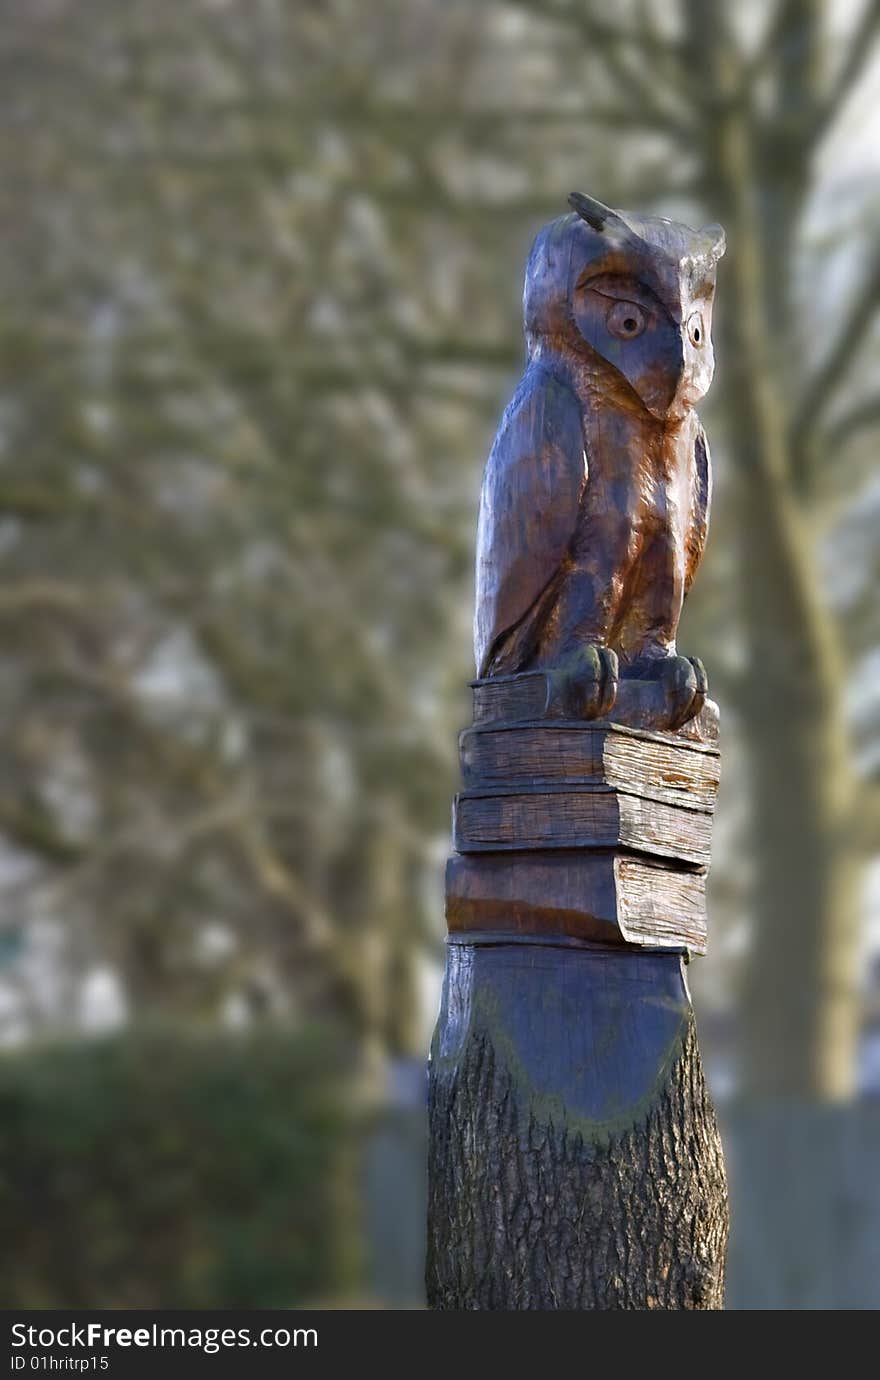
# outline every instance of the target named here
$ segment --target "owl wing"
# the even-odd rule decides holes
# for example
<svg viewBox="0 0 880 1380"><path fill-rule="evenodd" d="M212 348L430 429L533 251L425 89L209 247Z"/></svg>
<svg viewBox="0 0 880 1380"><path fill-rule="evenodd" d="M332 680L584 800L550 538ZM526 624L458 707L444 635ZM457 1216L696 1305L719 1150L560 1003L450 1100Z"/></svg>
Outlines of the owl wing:
<svg viewBox="0 0 880 1380"><path fill-rule="evenodd" d="M478 676L486 675L504 637L520 624L557 574L576 528L580 499L588 477L580 408L572 391L541 367L529 367L503 418L485 469L479 515L476 570L475 655Z"/></svg>
<svg viewBox="0 0 880 1380"><path fill-rule="evenodd" d="M701 561L708 534L712 487L711 458L707 439L702 424L698 423L694 449L694 496L686 547L685 594L689 590Z"/></svg>

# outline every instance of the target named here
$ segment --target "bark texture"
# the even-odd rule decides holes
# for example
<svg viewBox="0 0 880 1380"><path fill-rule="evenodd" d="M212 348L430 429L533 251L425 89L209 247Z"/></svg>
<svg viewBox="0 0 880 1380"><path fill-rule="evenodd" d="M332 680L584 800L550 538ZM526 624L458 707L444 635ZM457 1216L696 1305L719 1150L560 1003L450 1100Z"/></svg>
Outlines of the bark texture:
<svg viewBox="0 0 880 1380"><path fill-rule="evenodd" d="M469 956L450 953L444 1002L432 1053L427 1284L429 1305L437 1309L504 1310L721 1309L728 1220L726 1180L715 1116L704 1082L693 1016L682 980L676 1003L676 955L656 955L656 973L644 957L627 953L597 961L583 952L557 950L548 964L487 949ZM573 962L584 970L580 1025L570 1025L573 990L563 967ZM559 1029L568 1023L571 1038L559 1042ZM626 1093L615 1105L612 1082ZM546 1054L555 1042L561 1064ZM531 1058L523 1059L522 1039L529 1042ZM630 980L626 965L642 965Z"/></svg>
<svg viewBox="0 0 880 1380"><path fill-rule="evenodd" d="M710 155L703 177L703 193L728 230L729 252L724 264L724 297L737 305L723 313L721 339L741 543L743 609L748 668L736 699L752 764L753 930L742 1005L749 1013L743 1029L743 1091L751 1098L837 1100L853 1095L859 1022L858 975L859 939L858 914L857 792L845 727L846 666L815 552L816 514L809 502L809 478L829 463L818 426L802 424L828 402L835 372L820 371L800 408L791 405L792 317L792 249L810 178L816 110L821 104L822 26L816 2L781 7L776 117L758 122L736 98L736 45L731 29L732 7L717 0L687 0L689 28L708 102L704 131ZM855 326L851 333L853 354L861 337ZM845 375L847 353L837 355ZM871 302L867 289L856 301Z"/></svg>

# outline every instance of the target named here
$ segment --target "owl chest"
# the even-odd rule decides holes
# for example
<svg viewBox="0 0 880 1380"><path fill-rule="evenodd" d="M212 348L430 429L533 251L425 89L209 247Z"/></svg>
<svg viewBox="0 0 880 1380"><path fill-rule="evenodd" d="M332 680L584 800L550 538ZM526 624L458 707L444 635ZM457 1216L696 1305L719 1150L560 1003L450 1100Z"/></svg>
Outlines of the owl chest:
<svg viewBox="0 0 880 1380"><path fill-rule="evenodd" d="M683 565L693 497L693 439L686 428L671 432L616 419L613 425L601 417L585 428L589 474L580 526L584 541L594 548L597 535L619 565L627 566L649 553L654 561L665 553L664 563Z"/></svg>

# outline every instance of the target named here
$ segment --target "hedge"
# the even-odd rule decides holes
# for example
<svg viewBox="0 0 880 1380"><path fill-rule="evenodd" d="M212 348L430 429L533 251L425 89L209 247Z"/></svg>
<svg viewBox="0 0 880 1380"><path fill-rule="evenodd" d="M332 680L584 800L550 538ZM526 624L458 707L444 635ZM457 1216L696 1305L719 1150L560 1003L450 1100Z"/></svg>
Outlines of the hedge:
<svg viewBox="0 0 880 1380"><path fill-rule="evenodd" d="M354 1125L347 1112L339 1052L321 1034L223 1038L156 1030L0 1056L0 1306L7 1308L159 1308L286 1307L340 1297L357 1287L359 1259Z"/></svg>

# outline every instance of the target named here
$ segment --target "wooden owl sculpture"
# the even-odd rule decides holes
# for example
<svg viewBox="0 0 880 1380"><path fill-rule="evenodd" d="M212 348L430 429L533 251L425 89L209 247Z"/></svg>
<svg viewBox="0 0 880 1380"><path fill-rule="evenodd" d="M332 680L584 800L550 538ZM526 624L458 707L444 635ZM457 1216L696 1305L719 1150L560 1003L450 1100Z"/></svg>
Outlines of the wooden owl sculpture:
<svg viewBox="0 0 880 1380"><path fill-rule="evenodd" d="M611 714L620 680L658 681L666 727L677 728L698 713L707 695L706 675L699 660L678 655L676 637L682 605L701 558L707 534L711 486L709 449L694 406L709 388L714 368L711 321L717 262L724 251L724 232L716 225L697 231L665 219L615 211L586 196L571 194L572 211L541 230L530 253L523 295L528 365L499 426L483 480L477 547L475 650L478 678L489 678L542 669L570 672L579 689L577 713L586 718Z"/></svg>

